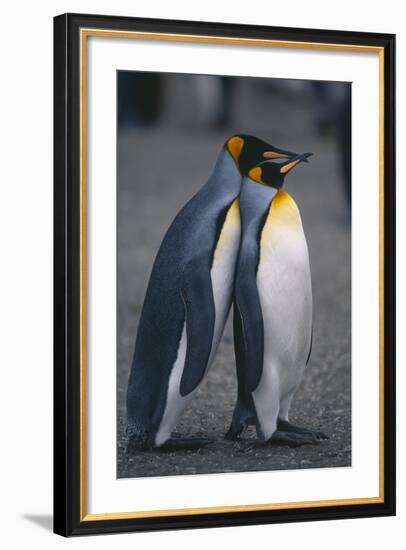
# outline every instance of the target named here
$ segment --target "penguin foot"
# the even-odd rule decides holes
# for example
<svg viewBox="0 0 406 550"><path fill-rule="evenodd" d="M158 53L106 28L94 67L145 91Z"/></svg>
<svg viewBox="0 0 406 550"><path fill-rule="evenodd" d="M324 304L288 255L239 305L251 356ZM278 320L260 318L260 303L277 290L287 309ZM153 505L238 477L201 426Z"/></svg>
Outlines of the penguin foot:
<svg viewBox="0 0 406 550"><path fill-rule="evenodd" d="M161 446L156 449L156 450L164 452L169 452L185 450L199 450L200 448L212 443L213 443L213 440L205 438L172 438L167 441Z"/></svg>
<svg viewBox="0 0 406 550"><path fill-rule="evenodd" d="M238 440L247 429L249 424L248 422L241 422L237 424L233 423L232 423L229 429L226 433L224 437L227 440Z"/></svg>
<svg viewBox="0 0 406 550"><path fill-rule="evenodd" d="M143 440L132 438L128 440L126 448L126 455L129 456L137 452L151 450L152 448L148 443L146 440Z"/></svg>
<svg viewBox="0 0 406 550"><path fill-rule="evenodd" d="M266 443L278 445L285 445L289 446L296 447L304 445L319 444L323 441L319 438L310 433L302 433L286 431L280 431L278 428L274 433L270 439Z"/></svg>
<svg viewBox="0 0 406 550"><path fill-rule="evenodd" d="M256 420L255 415L249 405L242 405L239 401L236 406L234 411L233 416L229 430L226 433L224 437L227 440L238 440L251 425L256 425Z"/></svg>
<svg viewBox="0 0 406 550"><path fill-rule="evenodd" d="M224 439L229 440L235 440L233 441L240 439L240 436L242 432L242 429L237 430L231 427L230 428L226 433L224 436Z"/></svg>
<svg viewBox="0 0 406 550"><path fill-rule="evenodd" d="M329 437L321 431L314 429L302 427L294 425L289 422L284 420L278 419L277 424L277 429L281 431L285 432L309 435L320 441L329 439Z"/></svg>
<svg viewBox="0 0 406 550"><path fill-rule="evenodd" d="M255 421L250 419L237 424L231 424L230 428L229 429L226 433L224 437L227 440L239 440L249 427L251 425L255 425Z"/></svg>

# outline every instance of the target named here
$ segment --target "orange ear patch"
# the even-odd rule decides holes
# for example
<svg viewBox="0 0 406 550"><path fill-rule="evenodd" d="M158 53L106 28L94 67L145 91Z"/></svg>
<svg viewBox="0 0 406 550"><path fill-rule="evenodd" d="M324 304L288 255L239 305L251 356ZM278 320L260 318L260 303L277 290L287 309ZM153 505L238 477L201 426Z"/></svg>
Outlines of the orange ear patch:
<svg viewBox="0 0 406 550"><path fill-rule="evenodd" d="M230 153L235 161L236 162L238 162L239 156L242 150L244 145L244 140L240 137L236 136L231 138L228 142L227 146Z"/></svg>
<svg viewBox="0 0 406 550"><path fill-rule="evenodd" d="M262 180L262 171L261 167L258 167L258 166L251 169L248 174L249 178L259 183L263 183Z"/></svg>

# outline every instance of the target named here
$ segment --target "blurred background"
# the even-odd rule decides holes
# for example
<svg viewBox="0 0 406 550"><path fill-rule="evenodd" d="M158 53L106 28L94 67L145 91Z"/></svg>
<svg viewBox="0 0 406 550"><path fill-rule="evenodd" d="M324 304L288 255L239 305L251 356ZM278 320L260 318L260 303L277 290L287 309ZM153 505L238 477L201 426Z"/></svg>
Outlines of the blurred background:
<svg viewBox="0 0 406 550"><path fill-rule="evenodd" d="M133 72L120 72L117 77L118 106L117 185L117 477L132 477L263 470L351 466L351 87L350 83L239 77ZM180 433L215 438L215 443L197 452L184 451L175 453L144 452L128 457L125 452L125 397L140 312L153 262L165 232L180 209L205 182L226 139L236 132L253 134L280 148L300 152L314 152L310 162L291 172L285 183L285 190L293 196L299 206L309 249L314 299L314 324L312 353L303 382L293 402L290 415L291 422L321 429L331 438L325 445L296 448L271 446L258 448L254 443L256 435L251 427L244 440L236 442L223 441L223 436L229 426L236 397L235 365L231 322L227 324L214 364L192 403L183 414L176 431Z"/></svg>

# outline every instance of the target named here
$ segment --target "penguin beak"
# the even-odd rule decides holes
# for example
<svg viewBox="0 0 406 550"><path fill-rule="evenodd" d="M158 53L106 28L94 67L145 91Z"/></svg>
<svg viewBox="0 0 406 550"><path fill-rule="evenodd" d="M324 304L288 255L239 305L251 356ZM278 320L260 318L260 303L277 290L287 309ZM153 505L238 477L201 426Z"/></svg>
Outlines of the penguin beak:
<svg viewBox="0 0 406 550"><path fill-rule="evenodd" d="M295 153L288 151L277 149L271 151L267 151L263 153L263 157L266 159L290 159L297 156L297 153Z"/></svg>
<svg viewBox="0 0 406 550"><path fill-rule="evenodd" d="M311 154L313 153L302 153L304 154L297 155L289 160L289 161L281 164L280 173L282 174L286 174L295 167L301 162L307 162L307 158L313 155Z"/></svg>

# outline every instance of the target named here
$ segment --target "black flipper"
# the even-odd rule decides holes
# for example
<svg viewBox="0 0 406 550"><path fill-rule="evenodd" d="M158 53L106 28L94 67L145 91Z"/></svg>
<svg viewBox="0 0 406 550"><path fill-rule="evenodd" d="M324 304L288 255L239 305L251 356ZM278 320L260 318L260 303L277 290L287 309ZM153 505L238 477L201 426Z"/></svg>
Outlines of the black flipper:
<svg viewBox="0 0 406 550"><path fill-rule="evenodd" d="M247 392L251 393L257 388L262 374L263 366L264 344L264 332L262 312L256 282L256 263L248 261L246 271L243 265L239 267L239 272L236 283L234 305L237 319L234 324L240 327L235 333L234 337L235 341L236 354L241 355L243 360L243 365L245 388Z"/></svg>
<svg viewBox="0 0 406 550"><path fill-rule="evenodd" d="M244 355L245 349L241 318L240 314L237 310L236 304L234 302L233 313L233 321L234 343L238 385L238 391L237 402L233 414L231 425L225 436L226 439L234 440L239 438L249 426L256 424L256 412L251 393L247 392L245 357Z"/></svg>
<svg viewBox="0 0 406 550"><path fill-rule="evenodd" d="M192 392L200 383L205 373L211 350L214 332L215 316L215 307L209 266L196 261L188 262L183 272L181 284L181 293L185 308L186 321L187 348L184 368L180 386L180 392L183 397Z"/></svg>
<svg viewBox="0 0 406 550"><path fill-rule="evenodd" d="M311 354L312 350L313 340L313 325L311 329L311 333L310 344L308 354L306 362L306 366L307 365L310 359Z"/></svg>

